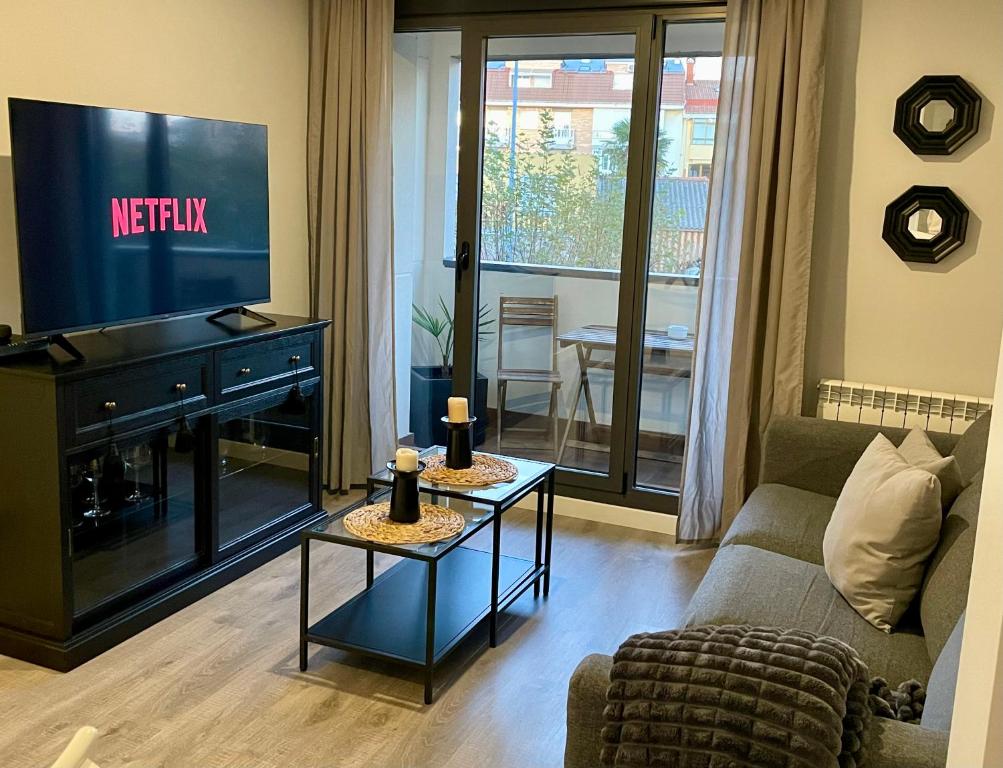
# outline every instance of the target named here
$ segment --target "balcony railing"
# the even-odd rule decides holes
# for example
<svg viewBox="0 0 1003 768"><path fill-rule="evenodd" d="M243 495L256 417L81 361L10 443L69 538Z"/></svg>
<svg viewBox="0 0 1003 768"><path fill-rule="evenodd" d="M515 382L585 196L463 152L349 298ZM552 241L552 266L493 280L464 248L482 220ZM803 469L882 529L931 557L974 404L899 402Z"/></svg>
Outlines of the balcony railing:
<svg viewBox="0 0 1003 768"><path fill-rule="evenodd" d="M553 128L553 136L548 146L554 149L572 149L575 145L575 129L570 127ZM500 127L491 124L487 129L487 136L499 146L506 147L511 144L511 129L507 127ZM537 129L524 129L519 132L522 138L532 137L539 133Z"/></svg>
<svg viewBox="0 0 1003 768"><path fill-rule="evenodd" d="M572 149L575 145L575 129L571 127L559 127L553 129L553 138L548 145L556 149Z"/></svg>
<svg viewBox="0 0 1003 768"><path fill-rule="evenodd" d="M509 127L495 127L494 125L490 125L487 129L488 136L496 142L500 146L509 146L511 139L511 131Z"/></svg>

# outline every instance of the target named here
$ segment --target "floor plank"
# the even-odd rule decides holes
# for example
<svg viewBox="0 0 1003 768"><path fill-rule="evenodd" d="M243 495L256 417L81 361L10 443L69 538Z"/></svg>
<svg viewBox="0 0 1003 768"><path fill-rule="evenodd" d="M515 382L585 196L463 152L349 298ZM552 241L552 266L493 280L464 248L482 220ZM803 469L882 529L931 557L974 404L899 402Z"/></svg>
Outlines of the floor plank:
<svg viewBox="0 0 1003 768"><path fill-rule="evenodd" d="M299 550L286 554L68 674L60 674L0 656L0 754L5 768L37 768L52 761L79 726L92 723L103 732L95 758L101 768L260 768L369 766L469 768L559 766L562 761L567 680L578 661L589 652L612 652L629 633L674 627L709 562L711 552L682 550L658 534L558 516L555 523L554 580L549 600L533 600L531 590L512 606L500 634L500 647L488 649L486 624L456 651L439 675L436 703L424 707L420 677L396 667L312 645L308 673L297 670ZM364 553L322 544L312 551L312 621L364 587ZM533 514L520 509L506 513L503 550L526 557L532 551ZM488 548L491 542L476 536L472 543ZM393 561L377 557L378 571Z"/></svg>

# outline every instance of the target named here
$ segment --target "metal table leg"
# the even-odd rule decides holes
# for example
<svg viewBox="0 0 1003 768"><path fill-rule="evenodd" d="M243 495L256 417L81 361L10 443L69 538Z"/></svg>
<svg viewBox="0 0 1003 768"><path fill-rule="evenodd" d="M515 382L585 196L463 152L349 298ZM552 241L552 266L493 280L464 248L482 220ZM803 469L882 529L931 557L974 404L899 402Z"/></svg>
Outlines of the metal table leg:
<svg viewBox="0 0 1003 768"><path fill-rule="evenodd" d="M548 492L546 523L545 556L545 565L543 595L547 597L549 593L552 566L551 564L553 529L554 501L555 487L555 470L551 469L547 480Z"/></svg>
<svg viewBox="0 0 1003 768"><path fill-rule="evenodd" d="M371 550L366 550L366 557L367 561L366 566L366 585L367 589L372 587L374 579L374 552ZM371 478L367 478L366 490L367 504L369 499L375 491L375 484Z"/></svg>
<svg viewBox="0 0 1003 768"><path fill-rule="evenodd" d="M424 673L424 702L427 706L433 702L433 685L435 645L436 588L437 582L437 562L433 560L428 562L427 575L427 603L426 626L426 653Z"/></svg>
<svg viewBox="0 0 1003 768"><path fill-rule="evenodd" d="M580 345L578 351L580 366L582 374L582 384L586 400L587 410L591 426L595 427L597 423L594 404L591 391L590 381L588 375L588 371L592 364L592 354L594 348L590 346L584 354Z"/></svg>
<svg viewBox="0 0 1003 768"><path fill-rule="evenodd" d="M303 538L301 546L301 569L300 624L299 663L300 671L307 671L307 643L306 638L308 626L308 611L309 599L308 595L309 585L309 564L310 538Z"/></svg>
<svg viewBox="0 0 1003 768"><path fill-rule="evenodd" d="M535 545L535 569L538 571L542 563L542 555L544 508L545 483L541 481L537 488L536 530ZM539 576L534 580L534 598L539 598L541 586Z"/></svg>
<svg viewBox="0 0 1003 768"><path fill-rule="evenodd" d="M492 523L493 531L492 571L491 584L491 599L489 645L496 648L497 642L498 610L498 598L500 562L501 526L501 513L496 507Z"/></svg>

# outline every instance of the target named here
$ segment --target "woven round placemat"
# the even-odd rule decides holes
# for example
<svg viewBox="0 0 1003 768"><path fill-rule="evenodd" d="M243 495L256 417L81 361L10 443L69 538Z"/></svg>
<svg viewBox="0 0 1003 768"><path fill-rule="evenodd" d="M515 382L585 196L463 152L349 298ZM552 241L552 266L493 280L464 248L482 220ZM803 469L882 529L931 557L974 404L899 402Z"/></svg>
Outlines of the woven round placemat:
<svg viewBox="0 0 1003 768"><path fill-rule="evenodd" d="M473 465L466 469L452 469L446 466L446 458L444 453L425 458L426 466L420 477L426 481L442 484L469 486L486 486L513 480L518 476L518 469L510 462L488 454L474 453L473 458Z"/></svg>
<svg viewBox="0 0 1003 768"><path fill-rule="evenodd" d="M389 519L390 504L385 502L366 506L348 513L344 519L344 526L350 533L367 540L385 544L412 544L436 542L450 538L460 533L465 528L465 520L460 513L438 505L426 503L420 504L420 519L414 523L398 523Z"/></svg>

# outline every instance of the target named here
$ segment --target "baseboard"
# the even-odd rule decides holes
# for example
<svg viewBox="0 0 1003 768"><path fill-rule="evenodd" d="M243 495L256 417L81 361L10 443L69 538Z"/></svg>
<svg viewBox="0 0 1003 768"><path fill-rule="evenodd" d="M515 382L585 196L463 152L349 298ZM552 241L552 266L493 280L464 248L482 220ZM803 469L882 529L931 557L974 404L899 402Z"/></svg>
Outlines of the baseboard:
<svg viewBox="0 0 1003 768"><path fill-rule="evenodd" d="M673 515L607 504L569 497L556 496L554 508L555 515L559 515L665 534L675 537L677 517ZM532 509L536 508L536 494L530 494L518 502L516 506Z"/></svg>

